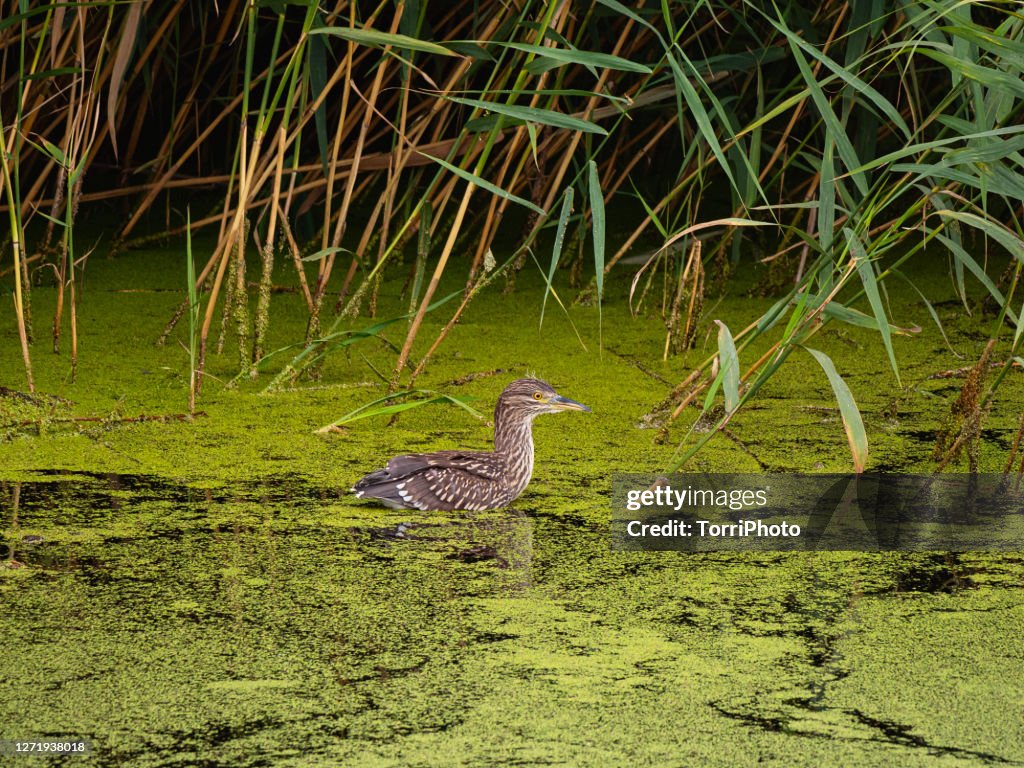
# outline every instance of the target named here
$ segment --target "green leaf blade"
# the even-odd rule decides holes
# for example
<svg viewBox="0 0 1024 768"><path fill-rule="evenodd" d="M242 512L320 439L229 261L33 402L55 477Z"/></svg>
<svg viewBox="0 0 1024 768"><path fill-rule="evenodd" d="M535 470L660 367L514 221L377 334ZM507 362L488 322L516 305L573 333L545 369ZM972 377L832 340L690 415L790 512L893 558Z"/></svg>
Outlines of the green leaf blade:
<svg viewBox="0 0 1024 768"><path fill-rule="evenodd" d="M837 371L833 362L824 352L805 347L806 351L814 357L826 374L837 401L849 444L855 472L859 474L864 471L869 453L867 436L862 417L851 392L848 386Z"/></svg>
<svg viewBox="0 0 1024 768"><path fill-rule="evenodd" d="M892 340L890 325L879 290L879 279L875 272L867 253L858 236L850 228L844 228L843 231L847 239L848 244L867 297L878 326L892 368L898 384L902 387Z"/></svg>
<svg viewBox="0 0 1024 768"><path fill-rule="evenodd" d="M588 164L588 192L592 214L593 246L599 320L599 335L601 331L602 325L601 319L604 280L606 225L604 199L601 187L596 161L591 160Z"/></svg>
<svg viewBox="0 0 1024 768"><path fill-rule="evenodd" d="M456 175L473 184L492 193L528 208L542 216L546 215L545 211L534 203L509 192L479 176L437 157L421 152L422 154Z"/></svg>
<svg viewBox="0 0 1024 768"><path fill-rule="evenodd" d="M727 326L717 318L714 322L719 326L718 337L718 344L719 360L726 411L731 414L738 408L740 402L739 385L739 364L738 355L732 335Z"/></svg>
<svg viewBox="0 0 1024 768"><path fill-rule="evenodd" d="M542 327L547 300L552 290L553 281L563 246L568 220L571 214L574 195L574 189L570 186L566 190L560 214L548 273L546 277L545 291L540 314L540 327Z"/></svg>
<svg viewBox="0 0 1024 768"><path fill-rule="evenodd" d="M396 48L452 57L458 54L442 45L400 34L383 32L369 29L360 29L340 27L321 27L309 30L311 35L330 35L371 47L382 48L389 46Z"/></svg>
<svg viewBox="0 0 1024 768"><path fill-rule="evenodd" d="M527 107L482 100L461 97L447 96L449 101L496 113L527 122L538 123L552 127L606 136L608 135L606 130L592 122L551 110L534 107Z"/></svg>

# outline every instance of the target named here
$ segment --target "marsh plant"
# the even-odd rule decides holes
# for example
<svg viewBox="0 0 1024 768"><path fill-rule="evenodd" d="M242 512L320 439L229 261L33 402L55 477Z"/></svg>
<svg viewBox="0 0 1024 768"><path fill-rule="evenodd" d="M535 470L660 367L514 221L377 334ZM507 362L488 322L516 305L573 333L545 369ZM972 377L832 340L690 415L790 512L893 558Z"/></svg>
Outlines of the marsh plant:
<svg viewBox="0 0 1024 768"><path fill-rule="evenodd" d="M203 3L171 0L63 4L4 0L0 24L3 205L10 222L0 272L10 283L28 390L32 390L29 278L46 264L69 292L74 366L75 255L72 235L79 212L101 201L123 205L127 215L108 243L115 253L156 237L210 229L217 244L190 274L189 314L194 396L200 392L217 312L237 336L240 374L273 370L277 386L312 371L323 356L400 321L405 331L387 378L392 391L409 391L470 302L491 300L484 289L499 272L511 286L517 270L536 262L545 276L544 312L561 262L570 260L598 314L610 271L636 269L630 301L666 318L665 356L687 352L702 314L704 293L763 260L778 278L775 306L743 328L717 326L718 346L666 399L670 422L692 403L717 416L714 430L689 438L676 458L682 464L742 408L794 353L814 356L837 395L857 469L866 461L867 443L853 397L825 352L808 347L825 323L847 323L876 330L897 381L901 378L893 336L911 333L889 317L885 287L915 258L946 264L967 312L969 285L980 284L997 310L989 356L1001 364L975 397L981 414L1020 355L1024 124L1024 17L1012 2L761 2L464 1ZM278 257L291 264L308 313L307 333L284 355L265 350L271 270ZM375 313L382 274L410 269L410 317L371 321L361 332L342 329L338 320ZM208 213L185 219L173 202L199 189L211 194ZM661 243L638 268L622 262L635 246L652 238ZM623 211L629 234L610 243L605 211ZM449 314L435 339L421 339L424 316L431 311ZM439 285L454 272L465 279L463 291L440 298ZM254 269L258 303L251 313L248 283ZM541 235L554 243L550 255L537 253ZM750 349L760 339L770 348L754 360ZM495 251L510 257L495 270Z"/></svg>

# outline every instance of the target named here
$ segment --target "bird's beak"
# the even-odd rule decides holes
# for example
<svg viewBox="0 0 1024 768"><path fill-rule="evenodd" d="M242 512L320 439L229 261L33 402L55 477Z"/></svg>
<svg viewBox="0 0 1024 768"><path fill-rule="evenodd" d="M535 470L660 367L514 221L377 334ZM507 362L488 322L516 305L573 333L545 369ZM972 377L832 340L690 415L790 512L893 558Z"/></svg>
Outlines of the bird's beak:
<svg viewBox="0 0 1024 768"><path fill-rule="evenodd" d="M590 408L574 400L559 395L555 395L549 399L548 403L553 406L561 410L576 410L586 412L591 412Z"/></svg>

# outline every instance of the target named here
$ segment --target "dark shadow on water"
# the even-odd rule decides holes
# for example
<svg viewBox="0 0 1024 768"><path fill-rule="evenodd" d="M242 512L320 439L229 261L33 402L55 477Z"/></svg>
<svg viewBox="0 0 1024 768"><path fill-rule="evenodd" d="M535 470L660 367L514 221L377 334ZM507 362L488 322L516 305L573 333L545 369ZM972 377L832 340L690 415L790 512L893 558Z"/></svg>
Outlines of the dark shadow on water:
<svg viewBox="0 0 1024 768"><path fill-rule="evenodd" d="M970 575L982 569L972 569L962 564L957 553L938 553L924 557L918 562L910 563L896 573L894 592L916 592L932 594L951 594L967 589L974 589L976 585Z"/></svg>
<svg viewBox="0 0 1024 768"><path fill-rule="evenodd" d="M0 561L7 561L10 567L32 567L52 572L77 572L94 587L122 579L140 579L122 564L115 576L107 558L120 550L134 549L146 542L190 550L227 535L253 540L270 525L299 545L356 551L365 562L390 563L396 545L442 552L442 560L454 566L483 564L502 569L528 567L532 554L532 515L512 509L482 517L473 513L455 513L448 519L425 516L415 511L392 511L362 503L351 504L347 489L322 486L298 474L275 475L252 481L201 489L156 476L57 470L34 472L41 480L0 482L0 518L8 532L0 535ZM337 506L339 517L347 516L353 523L340 527L319 525L317 515L330 515ZM563 518L562 524L583 525L582 519ZM84 532L91 532L88 545L80 541Z"/></svg>

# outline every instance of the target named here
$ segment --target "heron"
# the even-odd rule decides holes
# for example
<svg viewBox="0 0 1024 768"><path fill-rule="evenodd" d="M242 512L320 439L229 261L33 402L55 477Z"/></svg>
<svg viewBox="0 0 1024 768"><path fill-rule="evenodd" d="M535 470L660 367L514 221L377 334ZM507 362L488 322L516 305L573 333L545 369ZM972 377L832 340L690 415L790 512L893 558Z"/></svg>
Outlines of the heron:
<svg viewBox="0 0 1024 768"><path fill-rule="evenodd" d="M531 377L511 382L499 396L494 415L494 451L484 452L452 450L402 455L390 459L384 468L365 475L351 489L358 498L373 499L393 509L414 509L424 511L482 511L506 506L520 496L531 479L534 460L532 425L534 418L541 414L569 411L591 412L590 408L576 401L560 395L546 382Z"/></svg>

